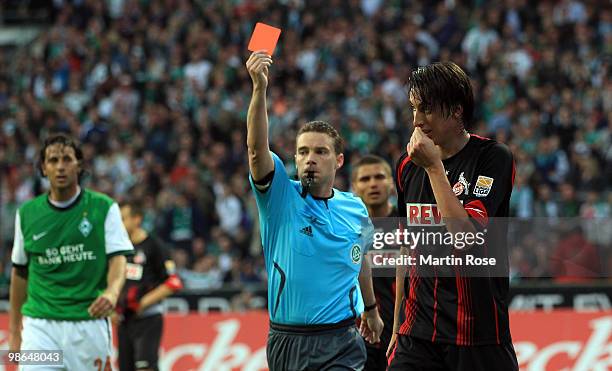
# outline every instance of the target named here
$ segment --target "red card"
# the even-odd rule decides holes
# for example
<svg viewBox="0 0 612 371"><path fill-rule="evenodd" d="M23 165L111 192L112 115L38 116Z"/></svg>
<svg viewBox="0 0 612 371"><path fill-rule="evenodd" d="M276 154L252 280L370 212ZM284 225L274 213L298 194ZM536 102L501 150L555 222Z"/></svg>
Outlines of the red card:
<svg viewBox="0 0 612 371"><path fill-rule="evenodd" d="M262 23L258 22L255 27L250 41L248 46L248 50L254 52L260 50L265 50L269 55L273 54L278 40L281 32L281 29Z"/></svg>

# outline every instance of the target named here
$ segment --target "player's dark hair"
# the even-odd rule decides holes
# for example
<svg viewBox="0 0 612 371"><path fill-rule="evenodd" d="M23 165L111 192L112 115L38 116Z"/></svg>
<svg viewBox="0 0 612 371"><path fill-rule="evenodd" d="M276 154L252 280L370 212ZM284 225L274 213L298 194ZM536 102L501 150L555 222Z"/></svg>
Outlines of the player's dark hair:
<svg viewBox="0 0 612 371"><path fill-rule="evenodd" d="M369 154L360 158L353 166L351 176L351 180L355 182L358 172L358 171L361 166L370 165L380 164L384 166L385 171L390 178L392 175L391 168L388 162L383 158L379 156L371 154Z"/></svg>
<svg viewBox="0 0 612 371"><path fill-rule="evenodd" d="M304 133L311 132L315 132L327 134L331 138L333 142L334 150L337 155L343 153L344 149L344 142L342 138L338 132L333 126L328 123L324 121L312 121L303 125L298 132L297 137Z"/></svg>
<svg viewBox="0 0 612 371"><path fill-rule="evenodd" d="M135 217L137 216L144 217L144 207L142 202L138 199L130 199L121 203L121 207L129 207L130 209L130 214Z"/></svg>
<svg viewBox="0 0 612 371"><path fill-rule="evenodd" d="M40 150L39 154L39 158L38 167L40 174L43 175L43 171L42 171L45 160L46 153L46 149L52 145L59 144L73 148L74 150L77 161L81 164L81 168L78 175L79 180L84 173L83 164L82 166L83 156L83 152L81 148L80 143L75 139L63 133L59 133L57 134L53 134L45 139L44 143Z"/></svg>
<svg viewBox="0 0 612 371"><path fill-rule="evenodd" d="M469 129L473 124L474 98L472 88L469 77L458 65L452 62L437 62L426 66L420 67L412 72L408 85L408 94L412 93L416 99L420 101L420 104L425 110L439 108L445 117L449 117L457 106L462 106L462 112L461 120L465 128Z"/></svg>

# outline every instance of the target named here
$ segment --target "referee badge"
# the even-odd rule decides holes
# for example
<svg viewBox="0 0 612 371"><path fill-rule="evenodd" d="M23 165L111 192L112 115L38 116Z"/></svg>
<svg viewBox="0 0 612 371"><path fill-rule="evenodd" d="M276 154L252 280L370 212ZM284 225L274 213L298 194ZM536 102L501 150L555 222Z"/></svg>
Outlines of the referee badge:
<svg viewBox="0 0 612 371"><path fill-rule="evenodd" d="M361 260L361 247L357 244L355 244L351 249L351 259L354 264L359 264Z"/></svg>
<svg viewBox="0 0 612 371"><path fill-rule="evenodd" d="M473 192L476 197L486 197L490 192L494 179L492 178L480 175L477 179Z"/></svg>

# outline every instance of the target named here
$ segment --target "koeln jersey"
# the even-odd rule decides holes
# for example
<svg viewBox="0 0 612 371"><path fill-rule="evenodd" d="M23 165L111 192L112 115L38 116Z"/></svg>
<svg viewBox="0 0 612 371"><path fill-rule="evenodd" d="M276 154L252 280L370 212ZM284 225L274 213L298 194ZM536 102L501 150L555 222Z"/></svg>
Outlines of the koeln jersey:
<svg viewBox="0 0 612 371"><path fill-rule="evenodd" d="M178 290L182 288L182 283L176 272L175 263L170 259L166 250L159 239L150 235L140 243L134 245L134 255L127 257L126 281L117 304L117 312L123 315L124 319L131 319L139 309L139 305L141 298L160 285L164 284L173 290ZM163 310L161 303L157 303L143 310L141 317L144 317L156 314L161 314Z"/></svg>
<svg viewBox="0 0 612 371"><path fill-rule="evenodd" d="M436 342L463 345L498 344L511 340L509 326L507 300L510 280L503 277L469 278L459 274L455 277L422 277L413 265L409 270L409 292L405 302L405 319L399 333ZM454 193L462 203L469 216L482 226L486 226L492 217L507 217L509 213L509 201L513 184L514 166L512 154L506 146L489 139L471 135L469 141L457 154L443 161L447 176ZM396 184L398 196L398 211L407 226L418 224L439 225L441 218L427 174L423 168L414 164L405 152L396 165ZM507 249L504 238L486 243L496 243L495 249L502 249L507 257Z"/></svg>
<svg viewBox="0 0 612 371"><path fill-rule="evenodd" d="M277 155L272 153L274 164L274 173L269 187L263 191L258 190L250 178L259 211L262 241L268 278L268 308L271 321L280 324L299 325L331 324L357 317L363 310L363 303L358 280L362 259L370 244L372 228L368 218L367 210L361 199L350 193L335 190L329 199L317 199L308 194L302 195L302 183L289 179L283 163Z"/></svg>
<svg viewBox="0 0 612 371"><path fill-rule="evenodd" d="M134 251L121 218L118 206L110 197L83 188L74 202L65 208L58 208L51 204L46 193L23 204L17 212L15 224L15 236L12 257L13 264L17 266L27 266L28 271L27 284L27 298L22 308L22 314L30 317L61 320L84 320L93 318L86 312L92 302L104 291L107 285L107 270L109 257L119 254L129 255Z"/></svg>

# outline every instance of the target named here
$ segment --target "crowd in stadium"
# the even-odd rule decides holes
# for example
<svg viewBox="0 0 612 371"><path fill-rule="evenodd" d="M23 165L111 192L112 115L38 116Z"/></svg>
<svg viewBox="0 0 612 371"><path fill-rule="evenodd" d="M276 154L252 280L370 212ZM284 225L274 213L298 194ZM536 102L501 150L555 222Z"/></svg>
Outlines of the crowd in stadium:
<svg viewBox="0 0 612 371"><path fill-rule="evenodd" d="M511 202L513 215L521 218L542 217L558 218L573 217L609 219L612 215L612 87L610 57L612 50L612 10L598 8L598 1L454 1L422 2L399 0L308 0L261 1L137 0L56 0L49 26L30 46L11 51L0 50L0 116L1 242L3 249L2 282L6 283L16 207L46 189L47 183L39 174L36 161L41 140L56 130L71 133L83 142L86 171L81 184L120 200L142 198L146 207L145 227L167 241L187 288L202 289L265 281L256 208L247 180L246 115L252 85L244 64L250 52L245 49L257 20L283 29L274 58L269 91L269 113L272 149L283 158L291 175L297 125L313 119L327 120L339 129L346 141L346 162L335 187L348 191L351 166L362 154L375 153L395 163L410 137L412 118L404 86L412 69L439 60L452 60L465 68L472 78L476 99L476 133L508 144L516 157L516 176ZM549 257L567 248L530 232L526 242L514 245L513 277L548 276L570 272L556 271ZM586 231L575 236L572 247L582 246L595 270L610 271L612 235ZM600 231L612 229L605 221Z"/></svg>

